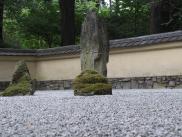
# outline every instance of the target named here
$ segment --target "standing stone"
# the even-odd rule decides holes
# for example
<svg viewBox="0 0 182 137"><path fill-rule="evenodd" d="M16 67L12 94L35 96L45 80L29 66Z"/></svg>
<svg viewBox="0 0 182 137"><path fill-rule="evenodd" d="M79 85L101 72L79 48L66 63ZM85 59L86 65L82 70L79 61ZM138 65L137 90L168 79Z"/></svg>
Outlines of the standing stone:
<svg viewBox="0 0 182 137"><path fill-rule="evenodd" d="M83 96L98 95L112 95L112 86L113 85L109 84L107 77L106 79L107 73L107 66L109 55L109 43L105 29L105 28L102 21L97 15L95 11L91 10L92 11L89 11L82 26L81 40L80 44L81 50L81 65L82 73L76 77L73 81L74 96L75 95Z"/></svg>
<svg viewBox="0 0 182 137"><path fill-rule="evenodd" d="M92 10L90 10L87 14L87 15L82 26L81 39L80 43L81 51L81 67L82 71L87 70L94 70L100 73L101 75L106 76L107 76L107 65L109 57L109 42L107 37L107 33L103 22L97 15L96 11Z"/></svg>

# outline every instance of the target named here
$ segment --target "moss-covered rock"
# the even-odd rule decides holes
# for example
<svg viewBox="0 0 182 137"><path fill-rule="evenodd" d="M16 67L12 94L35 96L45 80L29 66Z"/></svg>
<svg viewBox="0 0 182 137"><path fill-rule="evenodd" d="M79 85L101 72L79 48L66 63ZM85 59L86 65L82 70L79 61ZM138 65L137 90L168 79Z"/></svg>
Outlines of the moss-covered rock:
<svg viewBox="0 0 182 137"><path fill-rule="evenodd" d="M19 79L26 74L29 80L31 80L31 79L28 67L27 66L25 61L19 61L16 66L15 69L14 73L13 74L11 83L13 84L19 82Z"/></svg>
<svg viewBox="0 0 182 137"><path fill-rule="evenodd" d="M108 84L108 82L107 78L104 77L97 72L92 70L87 70L83 72L74 79L73 84L74 94L77 95L85 96L90 95L111 95L112 93L112 85L110 84Z"/></svg>
<svg viewBox="0 0 182 137"><path fill-rule="evenodd" d="M29 77L27 75L23 75L25 76L22 76L17 84L13 83L15 84L10 84L6 90L5 88L5 91L0 95L4 96L8 96L23 95L27 95L29 94L30 96L31 92L30 91L32 90L32 86L30 80L29 82Z"/></svg>
<svg viewBox="0 0 182 137"><path fill-rule="evenodd" d="M17 65L15 71L13 75L12 80L10 84L4 91L4 92L1 93L0 96L9 96L26 95L33 95L34 91L33 93L32 83L29 71L27 66L25 62L26 61L19 61Z"/></svg>

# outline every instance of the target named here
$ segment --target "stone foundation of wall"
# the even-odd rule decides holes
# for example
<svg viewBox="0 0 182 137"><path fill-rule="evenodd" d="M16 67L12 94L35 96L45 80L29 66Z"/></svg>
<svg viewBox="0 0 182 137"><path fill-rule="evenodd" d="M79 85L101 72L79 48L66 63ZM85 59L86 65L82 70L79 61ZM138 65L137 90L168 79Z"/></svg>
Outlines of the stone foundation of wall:
<svg viewBox="0 0 182 137"><path fill-rule="evenodd" d="M127 78L115 78L109 79L109 81L112 85L114 90L115 89L151 89L170 88L182 88L182 76L159 76L157 77L145 77ZM35 87L38 90L56 90L71 89L72 87L72 80L56 80L52 81L37 81ZM8 86L9 82L0 82L0 91L4 90L7 86Z"/></svg>
<svg viewBox="0 0 182 137"><path fill-rule="evenodd" d="M37 81L36 85L36 89L39 90L58 90L71 89L72 87L72 80L55 80L53 81Z"/></svg>
<svg viewBox="0 0 182 137"><path fill-rule="evenodd" d="M156 77L144 77L128 78L121 78L111 79L109 80L112 85L114 89L152 89L169 88L182 88L182 76L160 76Z"/></svg>

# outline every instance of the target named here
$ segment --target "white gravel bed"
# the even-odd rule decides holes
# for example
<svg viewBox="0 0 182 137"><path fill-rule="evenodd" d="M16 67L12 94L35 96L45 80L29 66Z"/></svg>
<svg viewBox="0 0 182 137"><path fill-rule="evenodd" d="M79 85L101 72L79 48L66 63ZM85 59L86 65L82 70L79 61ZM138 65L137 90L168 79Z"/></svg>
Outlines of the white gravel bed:
<svg viewBox="0 0 182 137"><path fill-rule="evenodd" d="M34 96L14 97L0 97L0 137L54 137L58 136L63 137L182 137L182 90L114 90L112 96L103 96L75 97L72 91L68 90L68 91L37 91Z"/></svg>

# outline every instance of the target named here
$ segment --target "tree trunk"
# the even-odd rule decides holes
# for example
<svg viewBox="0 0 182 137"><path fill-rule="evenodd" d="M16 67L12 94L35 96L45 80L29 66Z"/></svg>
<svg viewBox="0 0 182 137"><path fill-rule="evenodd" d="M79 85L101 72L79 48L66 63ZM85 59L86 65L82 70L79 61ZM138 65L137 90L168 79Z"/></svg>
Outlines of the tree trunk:
<svg viewBox="0 0 182 137"><path fill-rule="evenodd" d="M96 1L96 7L99 8L100 8L100 0L96 0L95 3Z"/></svg>
<svg viewBox="0 0 182 137"><path fill-rule="evenodd" d="M110 14L112 13L112 0L109 0L109 2Z"/></svg>
<svg viewBox="0 0 182 137"><path fill-rule="evenodd" d="M161 2L155 1L157 0L152 0L151 5L151 15L150 20L151 18L150 23L150 32L151 34L160 33L161 31Z"/></svg>
<svg viewBox="0 0 182 137"><path fill-rule="evenodd" d="M175 24L171 24L174 22L173 14L174 12L173 1L171 0L161 0L160 2L155 0L153 0L151 6L151 15L150 30L151 34L156 33L166 32L169 31L174 30L172 29L174 25Z"/></svg>
<svg viewBox="0 0 182 137"><path fill-rule="evenodd" d="M3 40L3 13L4 9L3 11L4 7L4 0L0 0L0 48L3 48L4 47Z"/></svg>
<svg viewBox="0 0 182 137"><path fill-rule="evenodd" d="M119 2L119 1L120 0L115 0L115 12L117 16L120 11Z"/></svg>
<svg viewBox="0 0 182 137"><path fill-rule="evenodd" d="M161 5L161 18L162 16L161 23L161 32L165 32L170 31L172 30L171 25L175 25L171 23L174 21L172 16L173 16L174 11L174 7L172 5L172 0L162 0Z"/></svg>
<svg viewBox="0 0 182 137"><path fill-rule="evenodd" d="M75 17L74 13L75 5L75 0L59 0L59 3L61 11L61 31L62 35L61 40L62 38L62 44L61 44L62 46L73 45L75 44Z"/></svg>
<svg viewBox="0 0 182 137"><path fill-rule="evenodd" d="M137 30L138 26L138 14L139 10L138 6L139 4L138 0L135 0L135 6L134 19L134 29L135 35L137 35L137 31L138 29Z"/></svg>

